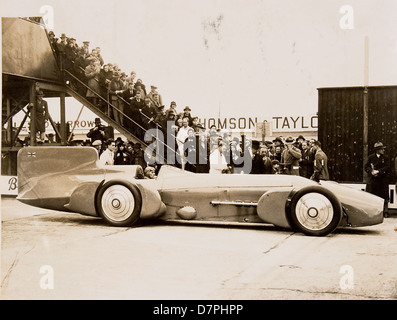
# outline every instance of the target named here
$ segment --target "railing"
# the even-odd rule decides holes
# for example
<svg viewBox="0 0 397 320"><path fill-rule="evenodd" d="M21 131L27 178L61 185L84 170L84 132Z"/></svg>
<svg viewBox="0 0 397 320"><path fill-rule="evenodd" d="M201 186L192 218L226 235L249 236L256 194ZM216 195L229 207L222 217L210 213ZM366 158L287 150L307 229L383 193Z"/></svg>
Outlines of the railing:
<svg viewBox="0 0 397 320"><path fill-rule="evenodd" d="M80 85L87 90L91 92L113 111L115 110L134 125L140 129L145 134L148 130L135 121L124 112L115 106L108 100L91 88L69 71L63 68L63 72L70 77ZM161 140L157 139L153 134L151 138L155 138L157 142L162 144L166 149L176 154L176 150L175 150ZM92 105L94 105L84 97L78 92L69 85L67 85L69 89L73 91L77 95L82 98L87 102ZM117 95L117 98L130 107L130 103L124 99L119 95ZM131 134L132 133L115 120L111 119L110 115L109 113L109 118L116 123L125 130ZM149 122L153 120L141 111L140 110L140 115L146 118ZM156 130L162 130L163 129L161 125L155 122L152 122L156 125ZM103 113L96 105L95 107L99 112ZM134 135L139 141L143 142L143 141ZM171 136L175 139L175 135Z"/></svg>

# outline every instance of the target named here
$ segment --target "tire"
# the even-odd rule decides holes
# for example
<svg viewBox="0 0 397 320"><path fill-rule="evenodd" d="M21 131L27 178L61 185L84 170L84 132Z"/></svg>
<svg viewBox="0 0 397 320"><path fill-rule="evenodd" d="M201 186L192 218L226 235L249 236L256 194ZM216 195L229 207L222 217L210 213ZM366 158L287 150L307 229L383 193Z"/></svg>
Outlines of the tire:
<svg viewBox="0 0 397 320"><path fill-rule="evenodd" d="M289 209L287 209L287 219L290 225L294 230L310 236L325 236L334 231L340 223L342 216L342 207L340 202L333 193L326 189L316 186L311 186L300 189L293 197Z"/></svg>
<svg viewBox="0 0 397 320"><path fill-rule="evenodd" d="M133 226L139 221L142 204L142 198L139 189L134 185L128 182L119 180L105 182L98 190L95 203L98 214L108 223L113 226L122 227Z"/></svg>

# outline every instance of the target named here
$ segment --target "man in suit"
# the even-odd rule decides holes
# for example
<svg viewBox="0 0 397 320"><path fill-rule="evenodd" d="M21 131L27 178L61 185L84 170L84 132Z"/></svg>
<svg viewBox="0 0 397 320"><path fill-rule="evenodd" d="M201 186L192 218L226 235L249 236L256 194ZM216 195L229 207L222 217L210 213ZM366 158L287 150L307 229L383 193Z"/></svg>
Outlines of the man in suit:
<svg viewBox="0 0 397 320"><path fill-rule="evenodd" d="M302 157L300 163L300 175L306 178L310 179L311 175L312 177L313 170L314 156L310 145L310 148L307 141L303 141L301 144Z"/></svg>
<svg viewBox="0 0 397 320"><path fill-rule="evenodd" d="M138 138L142 140L143 138L142 121L141 112L143 108L144 110L145 104L145 103L141 96L140 92L136 92L135 98L131 100L129 111L127 115L133 120L133 122L129 121L129 126L130 132L136 136Z"/></svg>
<svg viewBox="0 0 397 320"><path fill-rule="evenodd" d="M121 95L124 100L130 104L132 101L135 95L134 87L133 83L128 83L128 85L127 89L123 91Z"/></svg>
<svg viewBox="0 0 397 320"><path fill-rule="evenodd" d="M251 148L252 152L252 165L250 174L264 174L265 172L265 166L263 160L263 156L259 153L260 147L260 142L253 139Z"/></svg>
<svg viewBox="0 0 397 320"><path fill-rule="evenodd" d="M91 143L98 140L102 142L103 144L107 139L108 138L106 135L106 127L101 123L101 119L99 118L95 118L95 124L93 128L89 130L88 134L87 132L87 137L91 139Z"/></svg>
<svg viewBox="0 0 397 320"><path fill-rule="evenodd" d="M150 99L149 98L145 98L144 101L145 101L145 105L143 109L142 110L143 115L142 116L142 124L143 122L145 128L147 129L156 128L156 125L154 121L157 114L155 107L152 104Z"/></svg>
<svg viewBox="0 0 397 320"><path fill-rule="evenodd" d="M65 53L65 49L68 43L67 40L68 40L67 36L63 33L60 38L62 40L57 44L59 52L64 54Z"/></svg>
<svg viewBox="0 0 397 320"><path fill-rule="evenodd" d="M328 180L329 178L329 174L327 165L328 161L328 157L327 156L321 148L321 143L318 141L314 141L312 145L312 149L315 154L314 167L314 171L310 179L318 182L321 180Z"/></svg>
<svg viewBox="0 0 397 320"><path fill-rule="evenodd" d="M36 131L36 138L37 142L42 143L44 143L45 137L46 126L46 122L49 118L48 104L46 100L43 99L44 95L43 91L39 90L36 95L36 102L29 105L30 108L35 108L35 119L32 119L35 121Z"/></svg>
<svg viewBox="0 0 397 320"><path fill-rule="evenodd" d="M364 168L368 175L368 181L366 187L366 191L373 194L378 196L384 199L384 217L388 217L389 186L389 181L390 165L389 158L385 154L385 147L382 142L376 142L374 145L375 152L369 156Z"/></svg>
<svg viewBox="0 0 397 320"><path fill-rule="evenodd" d="M124 88L123 87L123 83L120 79L120 73L118 72L113 72L112 79L109 85L109 91L111 104L114 106L113 111L113 119L121 125L124 126L124 115L121 113L125 113L124 110L124 101L121 100L119 95L123 93Z"/></svg>

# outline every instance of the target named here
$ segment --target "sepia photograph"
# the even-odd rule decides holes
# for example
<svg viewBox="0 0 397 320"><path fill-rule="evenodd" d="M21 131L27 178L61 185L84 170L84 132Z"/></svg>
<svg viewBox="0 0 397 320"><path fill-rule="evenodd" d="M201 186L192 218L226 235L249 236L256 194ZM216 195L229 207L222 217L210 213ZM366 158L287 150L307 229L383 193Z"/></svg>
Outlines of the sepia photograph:
<svg viewBox="0 0 397 320"><path fill-rule="evenodd" d="M397 2L393 0L298 0L163 0L29 0L1 0L1 74L2 120L1 145L0 300L120 300L151 301L143 316L170 316L186 318L227 316L244 317L261 302L271 300L397 300L397 97Z"/></svg>

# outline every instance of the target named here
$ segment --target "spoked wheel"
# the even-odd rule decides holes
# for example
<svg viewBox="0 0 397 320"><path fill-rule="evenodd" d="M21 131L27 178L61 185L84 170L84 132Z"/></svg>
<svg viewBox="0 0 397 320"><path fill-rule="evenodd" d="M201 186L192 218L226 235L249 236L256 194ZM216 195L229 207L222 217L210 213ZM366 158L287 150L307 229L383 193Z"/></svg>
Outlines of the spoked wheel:
<svg viewBox="0 0 397 320"><path fill-rule="evenodd" d="M125 181L109 181L99 188L96 199L96 206L99 214L105 221L114 226L124 227L127 226L131 226L137 223L139 219L141 210L142 202L140 193L137 187Z"/></svg>
<svg viewBox="0 0 397 320"><path fill-rule="evenodd" d="M324 236L334 231L340 223L342 215L342 208L340 203L333 193L321 187L314 186L301 189L294 196L292 200L289 212L287 214L288 219L292 228L307 235L314 236Z"/></svg>

